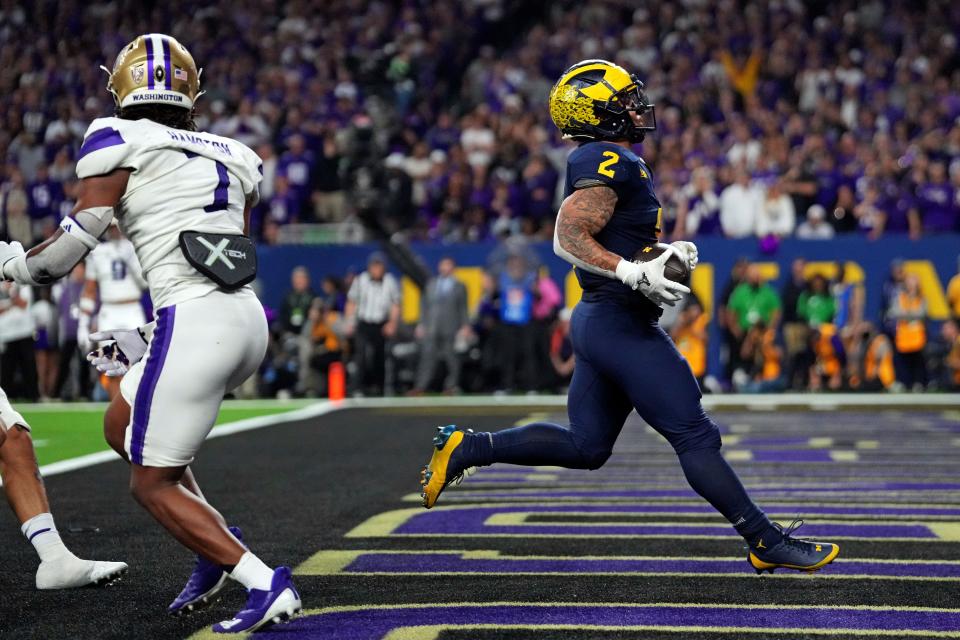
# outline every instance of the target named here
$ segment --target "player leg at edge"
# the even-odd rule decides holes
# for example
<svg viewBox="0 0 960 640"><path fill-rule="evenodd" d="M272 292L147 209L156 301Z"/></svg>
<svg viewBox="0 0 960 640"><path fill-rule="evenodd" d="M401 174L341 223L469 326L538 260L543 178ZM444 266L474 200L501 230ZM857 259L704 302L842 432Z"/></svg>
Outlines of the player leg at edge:
<svg viewBox="0 0 960 640"><path fill-rule="evenodd" d="M64 544L55 525L38 466L28 424L10 404L4 391L0 389L0 469L8 502L22 525L21 531L35 549L41 561L36 576L36 587L41 590L74 588L90 585L107 585L119 580L128 568L126 563L85 560L78 558Z"/></svg>
<svg viewBox="0 0 960 640"><path fill-rule="evenodd" d="M289 568L283 566L273 571L244 545L240 528L228 525L222 515L206 501L189 466L172 468L150 467L131 464L131 491L138 502L182 544L196 553L195 567L184 588L168 607L169 614L178 615L192 612L212 602L230 577L248 589L248 605L234 619L215 625L214 631L225 632L253 631L267 624L288 619L300 611L299 595L293 585ZM125 449L125 433L130 421L131 409L124 397L118 394L111 402L104 419L105 437L110 446L129 463L129 456Z"/></svg>
<svg viewBox="0 0 960 640"><path fill-rule="evenodd" d="M169 606L167 611L174 615L187 614L204 607L214 601L216 596L226 585L228 576L224 569L198 554L195 561L194 569L183 589ZM129 464L129 457L124 448L125 431L130 419L130 406L119 393L113 397L104 417L104 433L106 441ZM199 499L205 501L191 469L187 467L181 477L180 484ZM232 526L227 529L242 544L242 533L239 527Z"/></svg>
<svg viewBox="0 0 960 640"><path fill-rule="evenodd" d="M446 486L460 480L469 467L490 465L498 462L529 466L554 466L596 470L606 462L627 416L633 408L674 447L685 475L692 488L727 518L749 546L748 562L759 573L780 568L815 571L834 561L839 552L838 544L809 541L792 536L803 520L796 520L786 528L769 520L750 498L740 480L720 453L721 441L718 428L702 409L699 388L687 364L655 320L650 324L599 305L580 304L574 312L572 329L575 337L603 336L592 340L575 339L574 344L583 346L577 353L577 362L568 397L570 428L542 421L497 432L473 433L450 425L438 429L430 462L421 472L423 506L431 509Z"/></svg>
<svg viewBox="0 0 960 640"><path fill-rule="evenodd" d="M105 437L112 448L131 463L130 490L136 500L179 542L199 556L193 575L184 590L170 608L173 612L186 609L189 604L196 606L215 595L226 575L248 589L247 605L231 619L212 626L215 633L252 632L264 626L289 619L301 611L301 600L287 567L270 568L241 542L220 513L207 503L189 467L214 424L224 395L255 372L266 351L266 320L260 303L253 294L215 292L158 310L156 323L131 331L106 332L113 341L87 356L100 372L124 376L120 394L111 403L105 416Z"/></svg>

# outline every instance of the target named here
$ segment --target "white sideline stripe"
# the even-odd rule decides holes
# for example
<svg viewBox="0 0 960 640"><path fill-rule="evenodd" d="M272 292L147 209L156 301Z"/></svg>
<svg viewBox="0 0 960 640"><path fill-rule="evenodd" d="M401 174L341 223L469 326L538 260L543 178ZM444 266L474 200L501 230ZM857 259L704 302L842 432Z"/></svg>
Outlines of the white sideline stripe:
<svg viewBox="0 0 960 640"><path fill-rule="evenodd" d="M60 412L102 412L109 403L105 401L101 402L86 401L82 402L64 402L56 400L38 403L16 403L19 409L35 413ZM221 409L281 409L288 408L292 410L315 405L317 400L292 399L288 400L262 399L240 400L231 399L223 401Z"/></svg>
<svg viewBox="0 0 960 640"><path fill-rule="evenodd" d="M315 417L326 414L341 408L340 403L324 402L282 413L255 417L221 425L214 428L207 439L221 437L283 423ZM40 467L41 475L45 477L64 473L120 459L113 450L106 450L44 465ZM105 408L105 404L100 407Z"/></svg>
<svg viewBox="0 0 960 640"><path fill-rule="evenodd" d="M447 396L408 398L393 397L379 398L355 398L338 401L322 401L282 413L256 417L225 424L214 428L208 438L222 437L274 425L321 416L341 409L368 408L465 407L480 406L523 407L566 407L567 397L562 395L513 396ZM773 410L786 405L816 408L861 407L870 408L900 406L921 408L928 407L943 407L960 408L960 394L833 394L819 395L786 393L782 394L751 394L707 395L701 399L705 408L744 407L753 410ZM60 474L115 460L118 456L112 451L103 451L45 465L40 468L42 475L48 476ZM107 403L42 403L17 405L25 411L105 410ZM232 401L227 407L284 407L282 402L274 404L261 401Z"/></svg>
<svg viewBox="0 0 960 640"><path fill-rule="evenodd" d="M40 472L43 477L47 477L80 469L120 459L117 453L111 450L92 453L78 457L47 464L40 467Z"/></svg>

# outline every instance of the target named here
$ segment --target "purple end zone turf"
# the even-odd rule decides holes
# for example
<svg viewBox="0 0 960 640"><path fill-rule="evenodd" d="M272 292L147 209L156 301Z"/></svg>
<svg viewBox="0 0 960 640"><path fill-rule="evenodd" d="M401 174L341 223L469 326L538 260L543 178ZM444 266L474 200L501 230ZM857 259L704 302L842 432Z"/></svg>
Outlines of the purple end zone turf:
<svg viewBox="0 0 960 640"><path fill-rule="evenodd" d="M344 568L344 573L482 573L507 575L513 573L639 573L744 574L748 569L742 558L724 560L704 559L631 559L525 558L519 557L482 559L464 558L458 553L392 554L388 552L366 552ZM859 561L845 561L841 559L830 566L830 575L860 576L960 578L960 564L927 563L921 562L883 563Z"/></svg>
<svg viewBox="0 0 960 640"><path fill-rule="evenodd" d="M474 507L425 511L414 515L394 530L393 534L436 534L497 535L509 534L536 535L572 535L591 536L614 535L699 535L736 537L733 528L722 526L706 526L702 523L679 523L658 527L647 523L625 523L615 526L602 524L602 517L589 524L577 522L563 523L563 513L606 513L627 514L640 513L651 508L627 505L504 505L496 507ZM929 539L937 538L929 528L921 524L878 521L874 523L855 524L839 523L818 524L814 522L804 526L803 535L810 538L826 538L833 536L872 538L890 538L895 537ZM514 525L491 525L486 522L492 516L505 513L528 513L553 516L559 523L540 522Z"/></svg>
<svg viewBox="0 0 960 640"><path fill-rule="evenodd" d="M553 625L632 627L676 627L692 629L700 627L745 627L771 630L800 628L812 630L826 630L944 632L960 630L960 611L941 612L887 609L883 610L843 608L819 609L810 607L748 608L717 606L684 607L661 605L639 607L574 605L532 606L515 605L483 606L472 605L439 607L426 605L406 608L386 608L339 612L308 616L285 626L259 633L258 637L324 640L343 637L343 631L349 628L351 640L381 640L387 633L400 628L427 625L492 625L499 626L548 624Z"/></svg>

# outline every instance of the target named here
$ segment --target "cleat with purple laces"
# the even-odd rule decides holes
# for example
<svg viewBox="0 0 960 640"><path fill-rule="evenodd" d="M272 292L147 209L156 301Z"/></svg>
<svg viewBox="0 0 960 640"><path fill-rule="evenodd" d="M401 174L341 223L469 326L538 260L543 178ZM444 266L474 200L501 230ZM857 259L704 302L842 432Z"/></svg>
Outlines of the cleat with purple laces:
<svg viewBox="0 0 960 640"><path fill-rule="evenodd" d="M287 567L279 567L274 571L270 591L255 589L250 590L245 608L237 613L233 618L214 625L212 629L216 633L230 633L253 632L269 624L288 621L301 612L302 606L300 596L292 581L291 570Z"/></svg>
<svg viewBox="0 0 960 640"><path fill-rule="evenodd" d="M221 589L225 586L228 576L221 567L200 556L197 556L195 567L185 587L168 608L169 613L175 615L186 614L210 604ZM242 543L242 533L238 527L229 527L230 532Z"/></svg>

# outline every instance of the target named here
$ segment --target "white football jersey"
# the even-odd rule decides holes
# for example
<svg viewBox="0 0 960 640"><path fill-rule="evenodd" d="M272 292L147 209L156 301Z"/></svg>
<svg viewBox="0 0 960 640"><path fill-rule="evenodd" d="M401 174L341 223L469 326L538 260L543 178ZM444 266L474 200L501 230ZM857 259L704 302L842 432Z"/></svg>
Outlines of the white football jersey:
<svg viewBox="0 0 960 640"><path fill-rule="evenodd" d="M260 159L252 150L235 140L211 134L173 129L146 119L127 120L112 117L97 119L90 125L78 156L77 173L80 179L109 173L118 168L126 168L132 171L124 194L115 213L122 231L133 244L156 309L203 296L219 288L216 284L198 272L189 264L179 248L179 234L186 230L217 233L238 234L243 232L243 213L247 200L255 204L259 198Z"/></svg>
<svg viewBox="0 0 960 640"><path fill-rule="evenodd" d="M86 258L86 279L97 283L101 303L106 304L135 301L139 299L145 286L141 267L136 255L134 246L127 238L114 239L100 243Z"/></svg>

